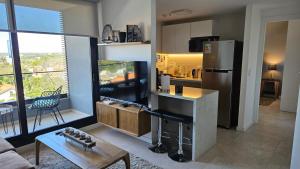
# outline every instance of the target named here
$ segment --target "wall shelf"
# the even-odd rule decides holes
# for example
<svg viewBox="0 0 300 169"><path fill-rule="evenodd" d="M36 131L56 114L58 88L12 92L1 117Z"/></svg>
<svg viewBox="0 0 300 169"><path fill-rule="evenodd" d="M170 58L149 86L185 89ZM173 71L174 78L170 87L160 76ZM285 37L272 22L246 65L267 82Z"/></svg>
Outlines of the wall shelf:
<svg viewBox="0 0 300 169"><path fill-rule="evenodd" d="M136 42L127 42L125 43L99 43L98 46L117 46L132 45L143 45L148 43Z"/></svg>

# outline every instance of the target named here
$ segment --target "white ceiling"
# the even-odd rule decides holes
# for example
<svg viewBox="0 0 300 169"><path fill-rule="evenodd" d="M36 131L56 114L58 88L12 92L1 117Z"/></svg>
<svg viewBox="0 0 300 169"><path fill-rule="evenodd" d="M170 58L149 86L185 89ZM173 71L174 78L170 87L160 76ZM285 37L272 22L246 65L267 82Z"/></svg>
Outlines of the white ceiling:
<svg viewBox="0 0 300 169"><path fill-rule="evenodd" d="M283 0L157 0L157 17L158 21L170 21L189 18L200 17L205 17L215 15L232 12L244 8L247 4L255 2L277 1L281 1ZM163 17L163 14L167 14L171 11L179 9L189 9L193 11L192 14L184 16L175 16ZM289 0L285 0L283 1L288 1Z"/></svg>

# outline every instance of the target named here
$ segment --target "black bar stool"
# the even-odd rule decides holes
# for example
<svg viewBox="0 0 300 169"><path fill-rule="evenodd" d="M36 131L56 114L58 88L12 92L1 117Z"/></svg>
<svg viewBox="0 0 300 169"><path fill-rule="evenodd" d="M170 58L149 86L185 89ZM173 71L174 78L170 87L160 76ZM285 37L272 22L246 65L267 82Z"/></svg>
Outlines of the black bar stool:
<svg viewBox="0 0 300 169"><path fill-rule="evenodd" d="M173 112L163 111L161 109L163 119L166 119L178 122L179 126L178 139L178 148L177 152L171 153L173 152L169 152L168 155L172 160L179 162L186 162L187 160L184 154L182 146L183 144L183 124L188 124L193 122L193 117L179 114L171 113Z"/></svg>
<svg viewBox="0 0 300 169"><path fill-rule="evenodd" d="M159 153L165 153L167 152L167 148L162 142L162 112L158 111L160 110L157 110L153 111L145 111L148 112L151 116L155 116L158 117L159 122L158 127L158 143L155 145L149 148L152 152Z"/></svg>

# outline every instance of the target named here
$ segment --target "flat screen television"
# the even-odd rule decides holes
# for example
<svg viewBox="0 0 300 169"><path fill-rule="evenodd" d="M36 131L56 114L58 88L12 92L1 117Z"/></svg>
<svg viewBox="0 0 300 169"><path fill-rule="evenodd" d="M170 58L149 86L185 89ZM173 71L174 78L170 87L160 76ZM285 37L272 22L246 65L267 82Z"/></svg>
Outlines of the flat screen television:
<svg viewBox="0 0 300 169"><path fill-rule="evenodd" d="M99 74L100 96L104 96L126 101L138 103L143 105L148 106L148 73L147 62L137 61L130 62L124 61L98 60Z"/></svg>

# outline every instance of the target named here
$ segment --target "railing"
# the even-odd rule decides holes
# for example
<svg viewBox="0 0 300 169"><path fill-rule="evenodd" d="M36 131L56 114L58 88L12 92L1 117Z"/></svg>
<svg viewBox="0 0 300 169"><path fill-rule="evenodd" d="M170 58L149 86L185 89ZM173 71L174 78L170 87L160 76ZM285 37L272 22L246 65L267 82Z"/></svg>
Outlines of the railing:
<svg viewBox="0 0 300 169"><path fill-rule="evenodd" d="M39 74L54 73L61 73L66 71L63 70L60 70L56 71L41 71L33 72L29 72L21 73L26 75L30 74L28 75L33 74ZM0 78L2 76L13 76L16 74L0 74Z"/></svg>

